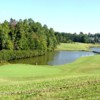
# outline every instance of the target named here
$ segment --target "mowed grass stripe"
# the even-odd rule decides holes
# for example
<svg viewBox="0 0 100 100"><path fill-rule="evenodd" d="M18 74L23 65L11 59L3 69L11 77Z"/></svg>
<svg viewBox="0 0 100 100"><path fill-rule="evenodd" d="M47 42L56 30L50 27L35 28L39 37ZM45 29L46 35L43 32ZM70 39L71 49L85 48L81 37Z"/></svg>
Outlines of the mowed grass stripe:
<svg viewBox="0 0 100 100"><path fill-rule="evenodd" d="M53 100L57 99L57 100L61 99L62 100L65 98L69 100L81 99L84 98L88 100L88 98L92 97L95 98L99 96L100 98L100 82L99 78L95 77L91 78L93 77L86 77L88 78L83 77L80 77L76 78L69 79L57 80L53 81L38 83L36 84L32 83L30 89L27 88L31 85L29 84L26 86L26 83L22 88L22 84L20 87L19 85L19 90L15 89L12 88L12 92L2 92L2 94L1 94L3 98L7 97L8 98L19 98L17 97L21 98L18 100L22 100L21 99L24 98L23 100L33 99L31 100L33 100L41 98L41 100L47 100L47 98L52 98ZM26 88L26 90L22 90L25 88ZM8 88L6 87L5 87L6 89ZM15 85L14 87L16 87Z"/></svg>
<svg viewBox="0 0 100 100"><path fill-rule="evenodd" d="M41 76L52 75L57 74L61 72L61 70L57 68L46 66L45 67L36 65L32 65L18 64L10 64L8 65L4 65L0 67L0 77L32 77Z"/></svg>

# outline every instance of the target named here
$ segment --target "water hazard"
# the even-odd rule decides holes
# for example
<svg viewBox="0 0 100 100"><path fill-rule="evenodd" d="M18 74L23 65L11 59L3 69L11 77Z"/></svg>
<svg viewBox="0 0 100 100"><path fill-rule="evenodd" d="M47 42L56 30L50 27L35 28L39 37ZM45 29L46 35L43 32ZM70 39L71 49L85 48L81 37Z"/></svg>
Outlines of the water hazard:
<svg viewBox="0 0 100 100"><path fill-rule="evenodd" d="M92 52L80 51L54 51L56 52L52 52L45 54L47 55L36 57L23 59L15 60L14 60L9 63L21 63L26 64L41 65L60 65L70 63L81 57L88 56L92 56L96 54ZM99 49L100 51L100 48Z"/></svg>

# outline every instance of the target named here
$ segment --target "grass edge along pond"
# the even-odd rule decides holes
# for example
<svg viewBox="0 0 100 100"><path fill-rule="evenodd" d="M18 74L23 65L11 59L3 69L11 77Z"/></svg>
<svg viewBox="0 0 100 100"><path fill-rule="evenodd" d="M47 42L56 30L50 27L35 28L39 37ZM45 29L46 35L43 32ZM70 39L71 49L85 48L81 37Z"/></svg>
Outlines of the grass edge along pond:
<svg viewBox="0 0 100 100"><path fill-rule="evenodd" d="M91 47L100 47L100 44L96 44L84 43L79 43L76 42L72 43L60 43L60 46L59 44L55 50L63 50L76 51L91 51L89 50L90 48Z"/></svg>
<svg viewBox="0 0 100 100"><path fill-rule="evenodd" d="M0 67L0 100L43 100L81 100L79 99L86 100L99 100L100 98L100 63L99 58L100 60L100 55L94 55L96 56L83 57L70 64L66 64L61 66L51 66L53 67L46 65L47 66L38 65L34 65L16 64L12 64L4 65Z"/></svg>

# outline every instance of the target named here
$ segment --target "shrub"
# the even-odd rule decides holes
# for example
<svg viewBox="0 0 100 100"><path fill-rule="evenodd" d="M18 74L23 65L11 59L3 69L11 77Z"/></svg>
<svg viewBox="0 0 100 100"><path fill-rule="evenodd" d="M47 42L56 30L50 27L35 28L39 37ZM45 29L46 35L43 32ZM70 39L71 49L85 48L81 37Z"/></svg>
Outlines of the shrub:
<svg viewBox="0 0 100 100"><path fill-rule="evenodd" d="M28 58L31 57L40 56L45 54L46 53L40 50L33 50L35 51L29 50L3 50L1 51L0 52L0 62L4 61L8 61L16 59Z"/></svg>

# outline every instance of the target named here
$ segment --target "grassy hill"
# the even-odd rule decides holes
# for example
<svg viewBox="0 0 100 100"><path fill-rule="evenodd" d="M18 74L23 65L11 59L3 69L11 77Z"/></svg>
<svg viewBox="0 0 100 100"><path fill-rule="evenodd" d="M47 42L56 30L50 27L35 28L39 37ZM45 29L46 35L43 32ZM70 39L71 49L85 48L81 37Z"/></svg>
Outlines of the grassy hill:
<svg viewBox="0 0 100 100"><path fill-rule="evenodd" d="M85 57L81 58L74 62L73 63L60 66L45 66L18 64L12 64L4 65L0 66L0 100L99 100L100 98L100 63L99 58L100 60L100 55L96 55L96 56Z"/></svg>

